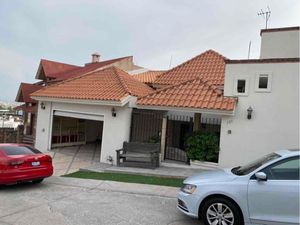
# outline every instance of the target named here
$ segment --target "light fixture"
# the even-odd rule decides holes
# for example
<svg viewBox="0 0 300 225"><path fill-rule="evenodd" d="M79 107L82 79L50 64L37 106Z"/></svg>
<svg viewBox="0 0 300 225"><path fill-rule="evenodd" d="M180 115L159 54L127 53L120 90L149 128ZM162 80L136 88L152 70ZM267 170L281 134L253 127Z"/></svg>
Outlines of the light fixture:
<svg viewBox="0 0 300 225"><path fill-rule="evenodd" d="M41 109L45 110L46 106L45 108L45 103L43 102L41 102L40 107L41 105Z"/></svg>
<svg viewBox="0 0 300 225"><path fill-rule="evenodd" d="M252 118L252 114L253 110L251 106L249 106L247 110L247 118L250 120Z"/></svg>
<svg viewBox="0 0 300 225"><path fill-rule="evenodd" d="M116 112L115 108L112 108L111 113L112 111L112 117L116 117Z"/></svg>

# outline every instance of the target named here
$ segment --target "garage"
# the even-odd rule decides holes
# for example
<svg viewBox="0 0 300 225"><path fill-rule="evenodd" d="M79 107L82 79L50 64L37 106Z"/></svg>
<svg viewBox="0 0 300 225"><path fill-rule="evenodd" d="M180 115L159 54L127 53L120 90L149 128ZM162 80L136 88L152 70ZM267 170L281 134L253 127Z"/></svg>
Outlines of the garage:
<svg viewBox="0 0 300 225"><path fill-rule="evenodd" d="M103 122L104 116L102 115L89 114L85 113L56 110L53 113L52 137L51 140L51 148L63 147L70 146L81 145L89 143L95 143L101 146L103 130Z"/></svg>
<svg viewBox="0 0 300 225"><path fill-rule="evenodd" d="M59 148L67 146L79 146L90 143L101 143L101 149L100 162L116 164L116 150L122 148L123 142L129 140L132 108L137 97L143 96L153 91L151 88L141 83L125 72L115 68L107 68L107 69L91 73L71 79L67 81L52 85L32 94L33 98L38 101L38 112L35 147L44 151L50 151L54 148Z"/></svg>

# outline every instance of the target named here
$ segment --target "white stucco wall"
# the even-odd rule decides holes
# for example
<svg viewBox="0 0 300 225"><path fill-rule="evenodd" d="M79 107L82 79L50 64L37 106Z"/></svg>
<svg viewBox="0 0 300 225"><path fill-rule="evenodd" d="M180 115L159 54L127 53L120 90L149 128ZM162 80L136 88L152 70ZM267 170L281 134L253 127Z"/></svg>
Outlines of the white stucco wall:
<svg viewBox="0 0 300 225"><path fill-rule="evenodd" d="M123 142L129 140L131 117L131 113L132 109L126 106L122 107L115 107L117 115L116 117L112 117L111 110L113 106L105 106L95 105L67 103L51 102L46 102L44 101L46 109L42 110L39 106L38 109L37 125L36 140L36 147L42 151L50 150L51 143L51 139L52 119L54 110L68 111L95 114L104 116L103 132L102 141L101 153L101 157L100 161L107 163L107 157L112 156L115 164L116 154L115 150L122 148Z"/></svg>
<svg viewBox="0 0 300 225"><path fill-rule="evenodd" d="M292 30L288 31L283 31L267 32L263 32L261 36L261 50L260 57L261 59L268 58L290 58L299 57L299 30Z"/></svg>
<svg viewBox="0 0 300 225"><path fill-rule="evenodd" d="M234 83L235 77L246 78L248 83L248 95L238 97L238 103L234 117L223 117L221 128L221 138L219 164L223 167L227 167L244 164L265 154L284 148L299 148L299 63L259 63L249 64L226 64L224 96L235 96L234 91ZM268 72L272 74L272 87L270 92L255 92L256 76L260 73ZM250 105L253 109L252 119L247 120L247 109ZM230 129L231 134L227 134Z"/></svg>

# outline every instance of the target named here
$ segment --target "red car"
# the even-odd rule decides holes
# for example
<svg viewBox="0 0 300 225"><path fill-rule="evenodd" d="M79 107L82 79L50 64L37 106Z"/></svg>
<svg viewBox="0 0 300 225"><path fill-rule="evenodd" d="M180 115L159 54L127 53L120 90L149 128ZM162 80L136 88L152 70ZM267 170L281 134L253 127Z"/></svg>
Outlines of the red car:
<svg viewBox="0 0 300 225"><path fill-rule="evenodd" d="M38 150L29 145L15 144L0 144L0 185L6 184L5 185L31 181L34 183L38 183L42 182L44 178L49 177L53 174L53 169L52 160L51 156L42 153Z"/></svg>

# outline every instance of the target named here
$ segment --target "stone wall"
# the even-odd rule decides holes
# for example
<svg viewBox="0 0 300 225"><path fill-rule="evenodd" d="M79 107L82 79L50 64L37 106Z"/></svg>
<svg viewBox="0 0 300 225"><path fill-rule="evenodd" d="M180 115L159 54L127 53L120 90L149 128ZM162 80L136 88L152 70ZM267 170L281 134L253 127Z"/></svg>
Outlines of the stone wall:
<svg viewBox="0 0 300 225"><path fill-rule="evenodd" d="M0 128L0 143L22 143L23 137L23 131L24 127L23 125L19 125L17 129L11 128Z"/></svg>

